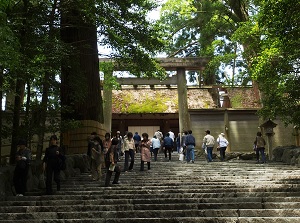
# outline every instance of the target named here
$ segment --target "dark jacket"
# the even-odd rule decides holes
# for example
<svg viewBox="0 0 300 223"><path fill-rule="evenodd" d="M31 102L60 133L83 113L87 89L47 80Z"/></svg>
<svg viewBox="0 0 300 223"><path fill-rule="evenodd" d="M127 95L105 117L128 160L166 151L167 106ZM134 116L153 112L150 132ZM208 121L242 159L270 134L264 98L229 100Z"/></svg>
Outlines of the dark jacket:
<svg viewBox="0 0 300 223"><path fill-rule="evenodd" d="M140 144L138 143L142 140L141 139L140 135L136 134L133 136L133 138L135 142L135 144Z"/></svg>
<svg viewBox="0 0 300 223"><path fill-rule="evenodd" d="M56 169L60 169L61 164L61 160L65 158L61 152L60 147L59 147L56 145L51 145L50 147L46 148L45 155L43 161L44 162L47 164L47 168ZM61 153L57 154L57 152L58 151Z"/></svg>
<svg viewBox="0 0 300 223"><path fill-rule="evenodd" d="M190 134L186 136L185 140L185 144L186 146L191 145L195 146L195 139L193 135Z"/></svg>
<svg viewBox="0 0 300 223"><path fill-rule="evenodd" d="M172 138L171 138L167 136L168 137L165 137L163 141L164 145L163 143L164 147L173 147L173 142Z"/></svg>

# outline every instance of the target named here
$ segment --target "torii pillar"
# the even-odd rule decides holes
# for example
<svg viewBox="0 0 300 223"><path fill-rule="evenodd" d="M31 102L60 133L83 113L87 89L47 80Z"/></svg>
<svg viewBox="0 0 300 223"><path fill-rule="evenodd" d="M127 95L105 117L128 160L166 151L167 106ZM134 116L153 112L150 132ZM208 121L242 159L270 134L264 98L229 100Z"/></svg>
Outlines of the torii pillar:
<svg viewBox="0 0 300 223"><path fill-rule="evenodd" d="M190 115L188 111L187 91L187 84L185 70L186 72L185 68L177 68L177 85L178 99L178 103L179 123L179 131L182 132L186 131L191 129Z"/></svg>

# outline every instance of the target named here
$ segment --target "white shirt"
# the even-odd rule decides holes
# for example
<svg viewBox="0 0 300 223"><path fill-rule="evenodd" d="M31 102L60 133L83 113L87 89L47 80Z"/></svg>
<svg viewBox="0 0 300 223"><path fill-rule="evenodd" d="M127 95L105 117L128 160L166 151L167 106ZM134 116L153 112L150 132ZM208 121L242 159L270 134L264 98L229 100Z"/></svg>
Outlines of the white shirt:
<svg viewBox="0 0 300 223"><path fill-rule="evenodd" d="M222 137L218 137L217 140L217 144L218 142L219 147L227 147L229 143L226 139L227 138Z"/></svg>
<svg viewBox="0 0 300 223"><path fill-rule="evenodd" d="M167 132L169 133L169 137L173 140L174 143L175 135L172 131Z"/></svg>

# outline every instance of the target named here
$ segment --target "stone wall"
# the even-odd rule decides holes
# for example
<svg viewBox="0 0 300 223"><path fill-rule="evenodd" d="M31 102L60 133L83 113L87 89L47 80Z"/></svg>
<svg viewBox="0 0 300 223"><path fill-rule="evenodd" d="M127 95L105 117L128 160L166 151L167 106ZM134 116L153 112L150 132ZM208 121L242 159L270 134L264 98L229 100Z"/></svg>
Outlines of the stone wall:
<svg viewBox="0 0 300 223"><path fill-rule="evenodd" d="M192 130L196 140L196 147L201 148L203 138L205 135L205 130L209 129L216 139L221 132L225 133L226 137L229 142L229 146L227 150L231 152L242 152L240 153L252 152L257 131L263 131L260 127L259 117L257 115L257 110L253 109L209 109L205 110L190 110L191 118ZM284 123L279 120L274 120L274 122L278 124L274 129L274 135L272 138L272 148L283 145L287 145L296 144L296 139L293 126L285 126ZM263 133L265 140L268 138Z"/></svg>
<svg viewBox="0 0 300 223"><path fill-rule="evenodd" d="M88 160L86 154L77 154L75 155L68 155L66 161L66 170L61 171L61 179L62 181L72 176L78 175L81 173L88 171ZM45 190L45 178L44 174L42 170L42 161L35 161L34 159L31 163L28 174L27 187L27 192L40 192ZM0 200L4 200L6 196L13 196L15 193L13 185L13 175L15 166L7 166L0 168Z"/></svg>

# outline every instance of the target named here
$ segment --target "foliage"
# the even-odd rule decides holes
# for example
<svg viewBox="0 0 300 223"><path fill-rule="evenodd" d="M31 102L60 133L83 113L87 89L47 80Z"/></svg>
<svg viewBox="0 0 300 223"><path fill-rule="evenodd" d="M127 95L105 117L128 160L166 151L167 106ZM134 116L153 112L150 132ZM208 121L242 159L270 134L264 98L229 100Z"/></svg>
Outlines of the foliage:
<svg viewBox="0 0 300 223"><path fill-rule="evenodd" d="M19 123L18 116L20 112L26 111L26 123L25 127L30 140L32 134L41 133L43 119L41 113L47 116L46 122L51 124L45 130L51 132L64 129L68 129L78 126L77 120L70 119L67 123L57 119L62 111L72 112L77 105L75 101L86 101L86 91L97 88L87 87L88 78L84 77L88 68L80 62L73 60L78 55L78 48L85 50L91 50L97 54L97 38L92 49L82 41L73 44L61 41L61 37L62 15L68 11L75 14L73 18L77 21L75 29L83 28L88 31L94 27L96 38L98 33L99 44L112 48L113 52L109 57L114 58L120 65L125 64L134 75L141 76L153 76L161 79L165 78L165 72L151 56L163 47L164 43L159 36L159 27L154 23L146 19L146 14L157 6L155 1L149 0L110 1L90 0L85 1L31 0L11 0L7 1L0 1L0 68L5 70L3 89L6 94L10 93L20 97L22 105L16 109L15 123ZM73 102L65 105L61 105L62 89L66 85L72 89L70 93ZM61 78L61 64L76 71L68 76ZM109 85L117 86L115 80L111 79ZM62 4L67 4L69 8L61 7ZM78 37L85 33L77 32ZM26 98L29 103L24 103ZM98 59L94 61L95 65Z"/></svg>
<svg viewBox="0 0 300 223"><path fill-rule="evenodd" d="M114 66L115 65L111 62L101 62L99 66L100 66L100 72L101 70L104 74L104 81L103 86L104 90L107 89L111 89L109 90L116 89L114 90L120 89L120 84L117 82L116 77L113 76Z"/></svg>
<svg viewBox="0 0 300 223"><path fill-rule="evenodd" d="M210 58L210 61L203 73L204 77L204 83L209 85L217 83L223 83L227 85L248 84L249 80L248 74L245 71L246 63L241 57L241 46L243 43L238 40L233 40L232 36L242 22L248 20L246 12L250 11L250 1L242 1L240 5L237 1L213 1L207 0L201 1L190 1L168 0L162 9L162 17L160 21L163 27L163 32L166 33L165 38L168 43L167 52L170 56L188 57L195 56L205 56ZM225 67L231 67L234 71L232 75L228 73ZM242 71L237 75L234 70Z"/></svg>
<svg viewBox="0 0 300 223"><path fill-rule="evenodd" d="M98 1L96 14L99 33L101 37L100 41L100 45L105 45L110 47L114 51L109 56L117 61L120 68L124 67L133 74L139 77L156 77L162 79L166 78L165 72L151 56L155 55L157 51L162 50L164 44L160 37L159 27L152 21L146 20L147 13L157 7L156 1L148 0L137 0L121 1L115 0L113 1Z"/></svg>
<svg viewBox="0 0 300 223"><path fill-rule="evenodd" d="M241 108L242 106L243 96L240 94L235 95L233 98L232 96L230 100L232 107L233 108Z"/></svg>
<svg viewBox="0 0 300 223"><path fill-rule="evenodd" d="M258 32L261 36L260 48L259 52L253 61L253 69L252 67L253 76L258 82L263 95L263 107L260 113L263 117L273 119L277 117L281 118L287 124L292 124L300 126L300 93L299 89L300 77L300 52L299 48L300 28L300 23L299 19L300 13L300 3L296 1L286 0L277 1L273 0L265 0L261 2L261 10L257 22Z"/></svg>

